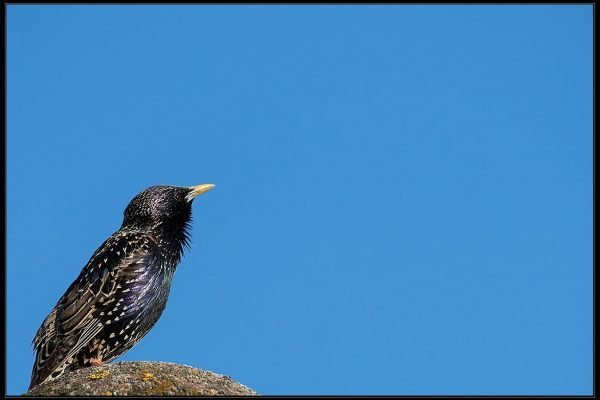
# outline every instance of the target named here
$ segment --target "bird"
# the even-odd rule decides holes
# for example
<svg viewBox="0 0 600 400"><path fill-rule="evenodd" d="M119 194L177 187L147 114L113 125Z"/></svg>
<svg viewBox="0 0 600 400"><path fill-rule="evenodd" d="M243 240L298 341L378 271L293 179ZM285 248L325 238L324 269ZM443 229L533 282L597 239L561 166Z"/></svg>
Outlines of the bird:
<svg viewBox="0 0 600 400"><path fill-rule="evenodd" d="M196 197L214 188L213 183L188 187L172 186L152 186L142 191L133 198L124 210L122 226L100 245L42 323L33 340L35 357L29 389L49 380L55 379L67 372L87 367L103 365L112 361L134 346L151 330L165 309L174 273L186 249L190 248L191 241L190 230L192 217L191 204Z"/></svg>

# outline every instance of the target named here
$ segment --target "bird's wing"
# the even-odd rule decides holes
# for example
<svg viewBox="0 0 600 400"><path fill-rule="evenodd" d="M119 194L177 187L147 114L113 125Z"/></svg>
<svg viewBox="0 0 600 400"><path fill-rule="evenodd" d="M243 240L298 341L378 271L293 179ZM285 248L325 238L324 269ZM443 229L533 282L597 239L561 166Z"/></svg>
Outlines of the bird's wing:
<svg viewBox="0 0 600 400"><path fill-rule="evenodd" d="M122 273L129 266L146 263L156 249L156 244L146 236L134 233L122 234L114 235L101 245L91 258L78 277L70 286L37 332L33 342L37 355L32 374L32 384L42 381L75 355L93 339L104 326L98 318L103 307L103 302L114 294L121 278Z"/></svg>

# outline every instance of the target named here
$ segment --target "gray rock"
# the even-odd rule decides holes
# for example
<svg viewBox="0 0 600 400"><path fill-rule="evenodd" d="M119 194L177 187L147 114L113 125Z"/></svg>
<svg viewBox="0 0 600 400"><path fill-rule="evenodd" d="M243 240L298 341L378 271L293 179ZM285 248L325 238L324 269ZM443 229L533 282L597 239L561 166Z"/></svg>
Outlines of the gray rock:
<svg viewBox="0 0 600 400"><path fill-rule="evenodd" d="M140 396L203 396L207 395L224 396L255 396L260 395L251 389L234 381L229 377L221 375L184 365L161 362L120 362L98 367L83 368L66 374L56 379L40 384L23 395L28 396L85 396L89 395Z"/></svg>

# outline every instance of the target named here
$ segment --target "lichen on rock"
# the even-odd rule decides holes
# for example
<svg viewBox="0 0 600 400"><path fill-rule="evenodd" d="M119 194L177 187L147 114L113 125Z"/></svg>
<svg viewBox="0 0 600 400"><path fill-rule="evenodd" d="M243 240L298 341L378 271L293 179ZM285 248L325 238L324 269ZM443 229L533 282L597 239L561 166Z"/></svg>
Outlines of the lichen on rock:
<svg viewBox="0 0 600 400"><path fill-rule="evenodd" d="M226 396L255 396L259 394L251 389L234 381L230 377L180 364L160 362L121 362L98 367L84 368L70 372L56 379L40 384L23 395L28 396L112 396L201 396L205 395Z"/></svg>

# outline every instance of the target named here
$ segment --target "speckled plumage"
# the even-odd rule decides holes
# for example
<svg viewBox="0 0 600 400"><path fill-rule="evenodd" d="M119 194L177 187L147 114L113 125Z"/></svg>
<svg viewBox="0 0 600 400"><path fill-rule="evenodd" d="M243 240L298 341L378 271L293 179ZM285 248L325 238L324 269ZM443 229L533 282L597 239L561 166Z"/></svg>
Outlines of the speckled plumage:
<svg viewBox="0 0 600 400"><path fill-rule="evenodd" d="M189 241L188 231L191 220L191 205L193 198L210 189L215 185L200 185L193 187L155 186L144 190L133 199L125 209L123 225L97 249L74 282L69 287L40 327L33 341L36 358L32 373L30 388L49 379L55 378L68 371L112 361L139 342L158 320L165 308L174 272Z"/></svg>

